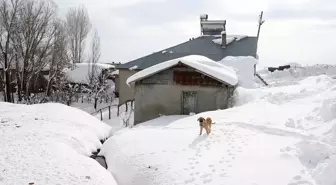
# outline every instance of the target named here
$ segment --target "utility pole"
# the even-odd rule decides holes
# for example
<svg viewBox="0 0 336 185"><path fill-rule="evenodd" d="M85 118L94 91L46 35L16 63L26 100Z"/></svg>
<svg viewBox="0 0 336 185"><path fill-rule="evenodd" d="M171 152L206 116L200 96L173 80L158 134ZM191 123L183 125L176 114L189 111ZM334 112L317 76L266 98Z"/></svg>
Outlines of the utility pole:
<svg viewBox="0 0 336 185"><path fill-rule="evenodd" d="M263 20L263 11L261 11L261 14L259 16L258 25L257 40L258 42L259 38L261 26L265 23L265 20Z"/></svg>
<svg viewBox="0 0 336 185"><path fill-rule="evenodd" d="M261 27L265 22L265 20L263 20L263 12L262 10L260 16L259 14L258 26L257 39L256 54L257 60L259 58L257 53L258 47L259 38Z"/></svg>

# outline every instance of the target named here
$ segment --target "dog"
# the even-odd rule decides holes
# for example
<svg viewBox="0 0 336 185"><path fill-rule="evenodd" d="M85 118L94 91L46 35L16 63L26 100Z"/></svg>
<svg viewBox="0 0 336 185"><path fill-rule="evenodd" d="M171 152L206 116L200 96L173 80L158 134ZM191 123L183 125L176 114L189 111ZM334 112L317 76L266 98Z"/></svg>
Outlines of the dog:
<svg viewBox="0 0 336 185"><path fill-rule="evenodd" d="M203 117L200 117L196 120L199 122L200 130L200 135L202 135L202 133L203 127L206 131L206 132L208 136L211 132L211 126L213 123L211 118L209 117L208 116L205 120Z"/></svg>

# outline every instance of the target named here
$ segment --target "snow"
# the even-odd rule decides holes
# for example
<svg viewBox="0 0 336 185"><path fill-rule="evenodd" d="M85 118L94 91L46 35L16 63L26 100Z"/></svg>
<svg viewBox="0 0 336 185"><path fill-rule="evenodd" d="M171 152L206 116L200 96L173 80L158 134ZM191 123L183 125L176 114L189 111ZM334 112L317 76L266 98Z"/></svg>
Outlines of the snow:
<svg viewBox="0 0 336 185"><path fill-rule="evenodd" d="M0 172L0 185L19 185L26 184L33 182L37 185L41 184L46 185L60 184L75 185L79 184L96 185L114 185L116 183L112 175L97 162L89 157L91 153L102 147L100 140L107 138L109 136L111 128L90 115L78 109L59 104L17 105L5 103L0 103Z"/></svg>
<svg viewBox="0 0 336 185"><path fill-rule="evenodd" d="M248 37L247 35L227 35L226 38L226 43L227 45L233 42L234 41L239 41ZM219 44L220 46L222 43L222 39L220 35L219 38L213 39L213 41L215 44Z"/></svg>
<svg viewBox="0 0 336 185"><path fill-rule="evenodd" d="M234 68L238 76L239 81L238 85L245 88L256 88L255 77L254 75L255 71L254 66L258 64L258 60L251 56L240 56L238 57L228 56L218 62L224 65Z"/></svg>
<svg viewBox="0 0 336 185"><path fill-rule="evenodd" d="M235 71L232 69L226 66L212 60L206 57L198 55L189 55L187 56L171 60L161 63L155 65L138 72L128 78L126 82L128 85L133 82L143 79L149 76L157 73L167 69L176 65L179 63L181 63L197 70L224 83L226 83L232 86L234 86L238 83L238 79Z"/></svg>
<svg viewBox="0 0 336 185"><path fill-rule="evenodd" d="M262 69L258 70L258 74L271 86L287 85L296 84L297 84L299 80L302 80L310 76L323 75L327 75L331 77L335 77L336 75L336 65L319 64L313 65L308 65L304 66L294 63L290 63L287 65L291 65L291 69L286 69L283 71L277 71L271 72L267 70L267 68Z"/></svg>
<svg viewBox="0 0 336 185"><path fill-rule="evenodd" d="M336 181L335 171L336 164L336 81L326 74L302 78L291 84L285 83L273 87L250 89L240 87L236 89L234 100L235 106L230 109L205 112L196 115L180 116L164 116L138 125L132 128L126 128L118 131L104 143L101 153L105 156L108 164L108 169L114 176L119 185L184 184L206 184L210 185L229 184L249 185L253 184L264 185L297 185L301 184L318 185L334 185ZM204 133L199 137L198 116L210 116L215 123L212 127L212 133L208 136ZM278 79L269 77L269 83Z"/></svg>
<svg viewBox="0 0 336 185"><path fill-rule="evenodd" d="M113 75L119 75L119 70L116 70L111 73Z"/></svg>
<svg viewBox="0 0 336 185"><path fill-rule="evenodd" d="M136 65L131 67L130 66L129 70L134 70L138 68L138 66Z"/></svg>
<svg viewBox="0 0 336 185"><path fill-rule="evenodd" d="M131 111L130 106L131 108L131 103L128 103L128 109L126 112L126 107L124 103L119 109L119 116L117 116L118 108L117 106L111 106L110 112L111 114L111 119L109 119L109 110L104 111L101 116L99 112L97 115L94 115L99 119L103 119L102 121L112 127L110 133L113 134L117 131L124 128L124 120L128 119L129 117L129 124L132 125L133 125L134 121L134 111ZM134 110L134 106L133 104L133 108Z"/></svg>
<svg viewBox="0 0 336 185"><path fill-rule="evenodd" d="M66 74L69 81L76 83L82 83L87 84L89 81L89 71L93 70L92 69L92 63L76 63L75 65L75 69L66 71ZM96 63L96 75L100 75L102 70L104 69L108 69L115 68L115 66L108 64L100 63Z"/></svg>

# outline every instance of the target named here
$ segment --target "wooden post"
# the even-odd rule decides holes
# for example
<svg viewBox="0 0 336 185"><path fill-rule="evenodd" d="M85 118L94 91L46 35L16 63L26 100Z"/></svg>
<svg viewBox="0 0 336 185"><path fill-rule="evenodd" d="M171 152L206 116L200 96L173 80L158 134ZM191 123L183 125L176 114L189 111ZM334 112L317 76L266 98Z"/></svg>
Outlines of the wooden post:
<svg viewBox="0 0 336 185"><path fill-rule="evenodd" d="M128 110L128 102L125 103L126 107L126 113Z"/></svg>
<svg viewBox="0 0 336 185"><path fill-rule="evenodd" d="M261 11L261 14L259 16L258 25L257 40L257 48L258 46L259 37L260 33L261 27L265 22L265 20L263 20L263 11Z"/></svg>
<svg viewBox="0 0 336 185"><path fill-rule="evenodd" d="M111 106L107 107L109 108L109 119L111 119Z"/></svg>
<svg viewBox="0 0 336 185"><path fill-rule="evenodd" d="M117 112L117 116L119 116L119 108L120 106L118 104L117 109L118 109Z"/></svg>
<svg viewBox="0 0 336 185"><path fill-rule="evenodd" d="M103 109L98 110L100 111L101 119L101 121L103 121L102 110Z"/></svg>
<svg viewBox="0 0 336 185"><path fill-rule="evenodd" d="M260 31L261 27L265 22L265 20L263 20L263 11L261 11L261 14L259 16L258 25L257 40L259 40Z"/></svg>

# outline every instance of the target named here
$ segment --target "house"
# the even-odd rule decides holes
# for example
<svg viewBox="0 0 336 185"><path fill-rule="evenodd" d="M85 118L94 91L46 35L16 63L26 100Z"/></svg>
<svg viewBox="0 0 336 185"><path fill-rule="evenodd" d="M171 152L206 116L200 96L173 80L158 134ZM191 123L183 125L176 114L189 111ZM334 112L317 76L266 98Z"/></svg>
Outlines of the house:
<svg viewBox="0 0 336 185"><path fill-rule="evenodd" d="M134 99L133 85L129 86L125 83L129 77L138 72L154 65L170 60L190 55L199 55L204 56L215 61L219 61L228 56L248 56L257 57L257 37L253 36L235 35L226 35L226 20L208 20L208 15L201 15L200 23L201 27L201 36L189 40L185 42L154 53L129 62L121 64L116 68L119 70L119 103Z"/></svg>
<svg viewBox="0 0 336 185"><path fill-rule="evenodd" d="M91 76L92 74L94 78L98 78L100 75L108 73L116 68L114 67L116 66L109 64L101 63L97 63L93 65L92 63L76 63L74 69L72 70L68 70L66 73L67 78L69 82L79 84L89 84L89 83Z"/></svg>
<svg viewBox="0 0 336 185"><path fill-rule="evenodd" d="M41 71L35 74L30 78L29 83L28 92L31 93L36 93L45 92L45 91L47 87L48 81L47 79L49 75L49 67L47 66L45 66ZM9 80L11 83L10 88L11 86L10 91L12 93L17 92L18 85L22 85L21 84L17 84L17 71L15 67L11 67L13 68L9 69ZM4 79L4 70L1 66L0 68L0 78L3 79ZM4 84L1 83L5 83L0 80L0 91L3 91L4 89Z"/></svg>
<svg viewBox="0 0 336 185"><path fill-rule="evenodd" d="M119 70L115 70L111 73L110 74L112 79L115 85L115 96L118 97L119 97L119 92L118 94L120 85L119 74Z"/></svg>
<svg viewBox="0 0 336 185"><path fill-rule="evenodd" d="M135 100L134 117L134 124L136 124L159 117L161 115L175 115L195 113L219 109L224 109L229 107L229 100L233 93L234 89L238 82L238 78L235 71L231 68L225 66L206 57L197 55L187 56L167 61L142 70L128 78L127 84L133 84Z"/></svg>

